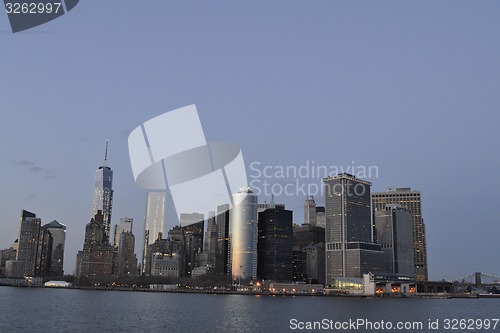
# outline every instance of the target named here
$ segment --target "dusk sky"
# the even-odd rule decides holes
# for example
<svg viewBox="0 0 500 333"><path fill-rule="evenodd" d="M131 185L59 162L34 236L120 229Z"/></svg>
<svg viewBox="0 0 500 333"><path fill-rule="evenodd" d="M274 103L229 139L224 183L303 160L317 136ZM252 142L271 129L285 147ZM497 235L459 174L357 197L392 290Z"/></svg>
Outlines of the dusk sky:
<svg viewBox="0 0 500 333"><path fill-rule="evenodd" d="M103 163L105 143L109 138L109 165L114 171L113 225L126 216L133 218L137 254L141 258L146 192L135 185L128 153L127 138L132 130L149 119L177 108L195 103L208 141L230 141L240 144L250 180L257 172L249 166L301 166L305 165L375 167L379 172L366 179L373 183L372 192L384 191L389 187L409 187L422 191L422 208L427 234L429 277L434 280L458 278L477 271L500 276L500 195L496 189L500 184L500 1L201 1L108 1L84 0L68 14L39 27L13 35L6 14L0 13L1 60L0 83L1 135L0 248L8 248L18 235L21 209L32 211L46 223L55 219L67 226L65 273L74 273L77 250L82 250L85 225L89 222L95 170ZM302 224L304 196L298 193L275 198L294 211L294 223ZM268 179L270 183L286 185L296 179ZM309 176L300 182L320 184L320 178ZM259 195L259 202L269 201L271 196ZM316 196L316 204L324 204L324 197Z"/></svg>

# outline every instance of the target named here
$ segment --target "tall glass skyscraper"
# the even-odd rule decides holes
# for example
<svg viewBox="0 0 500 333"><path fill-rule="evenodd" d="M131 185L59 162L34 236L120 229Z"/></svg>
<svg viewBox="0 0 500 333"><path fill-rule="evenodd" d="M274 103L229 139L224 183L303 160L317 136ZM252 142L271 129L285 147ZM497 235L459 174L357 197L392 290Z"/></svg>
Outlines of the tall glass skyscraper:
<svg viewBox="0 0 500 333"><path fill-rule="evenodd" d="M326 252L326 284L331 284L336 277L360 278L367 272L381 272L385 270L384 254L381 250L381 246L373 243L372 232L370 182L359 179L347 173L343 173L333 177L324 178L325 188L325 206L326 226L325 230Z"/></svg>
<svg viewBox="0 0 500 333"><path fill-rule="evenodd" d="M425 225L422 217L421 192L407 188L398 188L383 192L372 193L373 210L384 209L387 204L398 204L402 207L411 211L412 213L413 230L415 277L417 281L424 281L428 280L427 254Z"/></svg>
<svg viewBox="0 0 500 333"><path fill-rule="evenodd" d="M51 250L53 243L53 238L48 228L42 227L40 218L37 218L35 214L24 210L22 211L17 254L17 260L22 266L21 271L23 276L45 276L49 275L49 269L51 257Z"/></svg>
<svg viewBox="0 0 500 333"><path fill-rule="evenodd" d="M103 223L104 223L107 240L110 240L110 230L112 209L113 191L112 187L113 173L112 169L108 165L107 158L108 142L107 140L104 161L103 165L96 170L91 216L92 219L96 215L98 211L102 212L104 220Z"/></svg>
<svg viewBox="0 0 500 333"><path fill-rule="evenodd" d="M230 215L229 234L230 232L230 254L231 268L233 280L255 279L257 275L257 250L258 228L257 203L257 197L249 187L239 189L238 193L233 194L233 203Z"/></svg>
<svg viewBox="0 0 500 333"><path fill-rule="evenodd" d="M145 224L144 245L143 249L142 272L146 274L146 264L148 253L147 253L149 245L153 244L157 240L163 238L165 226L166 212L166 192L148 192L147 197L146 211Z"/></svg>
<svg viewBox="0 0 500 333"><path fill-rule="evenodd" d="M36 217L34 213L24 210L22 210L19 236L19 247L17 253L17 260L23 262L23 266L22 271L24 276L35 276L38 253L39 247L38 249L41 226L41 219Z"/></svg>
<svg viewBox="0 0 500 333"><path fill-rule="evenodd" d="M412 277L414 276L414 253L413 234L412 215L410 210L402 208L399 204L389 204L383 209L375 209L373 218L377 237L377 243L381 245L382 249L385 252L386 268L387 273L394 273Z"/></svg>
<svg viewBox="0 0 500 333"><path fill-rule="evenodd" d="M50 233L53 239L52 244L51 254L49 268L49 276L64 276L63 264L64 266L64 253L66 233L66 225L62 224L55 220L43 226L43 228L47 229Z"/></svg>

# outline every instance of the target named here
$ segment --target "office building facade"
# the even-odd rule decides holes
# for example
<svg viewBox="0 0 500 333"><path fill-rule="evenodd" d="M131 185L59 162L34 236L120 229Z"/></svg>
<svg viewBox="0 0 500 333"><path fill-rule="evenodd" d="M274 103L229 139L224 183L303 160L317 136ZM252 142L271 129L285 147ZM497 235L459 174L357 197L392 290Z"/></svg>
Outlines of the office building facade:
<svg viewBox="0 0 500 333"><path fill-rule="evenodd" d="M183 221L185 225L180 227L184 234L184 241L185 259L187 270L186 274L190 276L196 265L196 260L198 255L202 252L203 248L204 222L202 214L194 214L198 216L196 217L191 214L184 214L185 216L192 215ZM181 215L181 221L182 219L182 214Z"/></svg>
<svg viewBox="0 0 500 333"><path fill-rule="evenodd" d="M143 248L142 269L142 273L148 275L146 267L147 263L148 250L149 246L159 239L162 239L165 231L166 209L166 192L148 192L147 196L144 237Z"/></svg>
<svg viewBox="0 0 500 333"><path fill-rule="evenodd" d="M335 278L360 278L366 273L376 271L383 271L385 267L384 254L379 245L373 243L372 232L370 182L359 179L347 173L343 173L333 177L324 178L325 188L325 208L326 226L325 230L326 252L326 285L331 284Z"/></svg>
<svg viewBox="0 0 500 333"><path fill-rule="evenodd" d="M41 226L41 219L36 217L36 214L23 210L21 216L20 228L18 240L18 244L16 270L17 272L21 271L23 276L38 277L48 276L49 272L49 267L52 248L52 237L49 231Z"/></svg>
<svg viewBox="0 0 500 333"><path fill-rule="evenodd" d="M428 281L427 251L426 242L426 234L422 211L421 192L407 188L397 188L395 189L391 189L385 192L377 192L372 194L373 209L385 209L387 204L397 204L406 209L410 210L412 214L413 234L415 278L418 281Z"/></svg>
<svg viewBox="0 0 500 333"><path fill-rule="evenodd" d="M201 262L201 266L210 266L212 271L216 270L215 269L217 253L218 228L217 225L215 212L210 211L208 215L207 224L207 229L205 235L204 245L203 252L206 257L206 259Z"/></svg>
<svg viewBox="0 0 500 333"><path fill-rule="evenodd" d="M318 283L324 285L325 283L325 252L324 243L318 243L305 246L302 250L306 255L306 272L307 278L309 283L318 284Z"/></svg>
<svg viewBox="0 0 500 333"><path fill-rule="evenodd" d="M293 258L293 212L279 207L271 207L258 214L258 220L257 267L257 278L264 280L271 280L279 282L292 282L293 270L292 264Z"/></svg>
<svg viewBox="0 0 500 333"><path fill-rule="evenodd" d="M302 250L305 246L313 244L325 243L325 229L320 227L308 224L304 224L300 226L296 226L293 228L294 240L294 244L298 250Z"/></svg>
<svg viewBox="0 0 500 333"><path fill-rule="evenodd" d="M318 227L325 228L326 226L325 207L320 206L316 206L316 226Z"/></svg>
<svg viewBox="0 0 500 333"><path fill-rule="evenodd" d="M221 275L228 275L230 272L230 265L229 230L230 212L230 208L229 204L224 204L217 207L216 223L217 225L217 233L216 262L215 273Z"/></svg>
<svg viewBox="0 0 500 333"><path fill-rule="evenodd" d="M23 266L22 271L22 275L27 276L34 276L37 258L38 245L39 241L41 225L41 219L36 218L36 214L25 210L22 210L21 216L20 229L18 239L19 248L18 248L16 260L21 261Z"/></svg>
<svg viewBox="0 0 500 333"><path fill-rule="evenodd" d="M116 249L117 247L118 249L120 242L120 237L122 233L132 233L133 225L133 219L128 217L122 217L124 218L120 218L120 223L116 225L115 224L114 233L114 239L113 243Z"/></svg>
<svg viewBox="0 0 500 333"><path fill-rule="evenodd" d="M169 231L168 239L159 239L149 246L147 264L146 275L178 278L186 275L187 270L184 232L178 225Z"/></svg>
<svg viewBox="0 0 500 333"><path fill-rule="evenodd" d="M49 276L56 276L60 277L64 275L64 260L66 232L67 226L55 220L43 226L43 228L47 229L52 237L51 253L49 262L48 273Z"/></svg>
<svg viewBox="0 0 500 333"><path fill-rule="evenodd" d="M381 245L382 249L385 253L386 268L386 272L410 277L414 277L414 263L413 232L412 216L411 211L403 208L399 205L391 204L382 209L375 209L374 214L374 223L377 236L377 243Z"/></svg>

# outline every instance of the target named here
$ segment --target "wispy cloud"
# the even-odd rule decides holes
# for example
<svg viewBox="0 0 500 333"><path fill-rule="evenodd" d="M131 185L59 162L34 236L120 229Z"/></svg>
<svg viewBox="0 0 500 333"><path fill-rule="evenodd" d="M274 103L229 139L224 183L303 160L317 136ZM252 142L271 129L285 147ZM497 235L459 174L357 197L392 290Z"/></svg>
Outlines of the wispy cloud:
<svg viewBox="0 0 500 333"><path fill-rule="evenodd" d="M38 165L33 161L25 159L17 161L13 163L24 168L28 171L36 173L41 173L43 172L45 180L46 179L51 179L56 178L53 171L49 170L45 170L45 169Z"/></svg>
<svg viewBox="0 0 500 333"><path fill-rule="evenodd" d="M34 165L35 163L31 161L27 160L20 160L22 161L17 161L13 164L20 165L28 165L26 166Z"/></svg>
<svg viewBox="0 0 500 333"><path fill-rule="evenodd" d="M53 173L49 171L50 172L46 172L44 178L47 179L53 179L57 177L53 174Z"/></svg>

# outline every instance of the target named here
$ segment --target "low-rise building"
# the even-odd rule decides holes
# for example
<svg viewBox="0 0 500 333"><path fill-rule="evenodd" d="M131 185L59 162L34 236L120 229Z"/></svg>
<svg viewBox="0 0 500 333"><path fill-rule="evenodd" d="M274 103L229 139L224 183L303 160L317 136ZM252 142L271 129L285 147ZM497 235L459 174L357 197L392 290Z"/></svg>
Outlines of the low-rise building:
<svg viewBox="0 0 500 333"><path fill-rule="evenodd" d="M152 253L151 275L154 276L169 277L178 278L182 276L182 261L179 254L175 252L171 253Z"/></svg>
<svg viewBox="0 0 500 333"><path fill-rule="evenodd" d="M269 294L274 295L319 295L323 294L324 290L323 285L319 284L292 283L269 283Z"/></svg>

